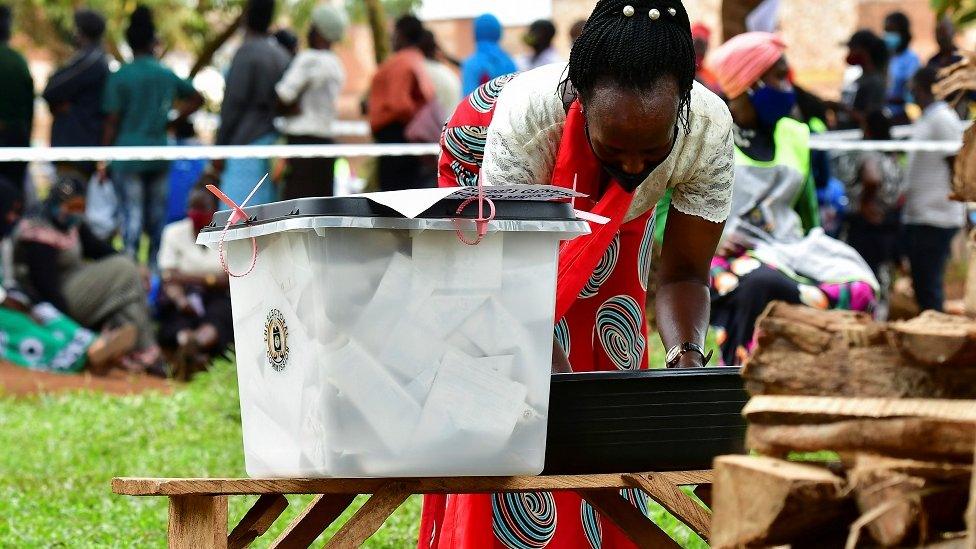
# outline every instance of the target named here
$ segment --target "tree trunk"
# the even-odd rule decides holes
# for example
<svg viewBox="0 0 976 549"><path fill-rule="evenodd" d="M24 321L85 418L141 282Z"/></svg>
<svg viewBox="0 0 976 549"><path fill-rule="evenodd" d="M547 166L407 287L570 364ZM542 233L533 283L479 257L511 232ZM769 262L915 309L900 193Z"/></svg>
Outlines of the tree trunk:
<svg viewBox="0 0 976 549"><path fill-rule="evenodd" d="M234 34L243 23L245 15L243 10L225 30L205 44L197 58L190 72L190 78L192 78L200 71L211 63L215 54Z"/></svg>
<svg viewBox="0 0 976 549"><path fill-rule="evenodd" d="M853 517L853 509L844 480L824 468L761 457L739 456L723 456L715 461L715 481L713 489L713 515L711 541L713 547L720 548L772 546L786 544L813 536L823 540L825 532L835 530L843 531Z"/></svg>
<svg viewBox="0 0 976 549"><path fill-rule="evenodd" d="M386 13L380 0L363 0L372 34L373 38L375 58L378 65L382 63L390 53L390 42L387 30L387 20Z"/></svg>
<svg viewBox="0 0 976 549"><path fill-rule="evenodd" d="M762 3L762 0L723 0L721 8L723 36L725 41L739 34L746 32L746 18L752 11Z"/></svg>

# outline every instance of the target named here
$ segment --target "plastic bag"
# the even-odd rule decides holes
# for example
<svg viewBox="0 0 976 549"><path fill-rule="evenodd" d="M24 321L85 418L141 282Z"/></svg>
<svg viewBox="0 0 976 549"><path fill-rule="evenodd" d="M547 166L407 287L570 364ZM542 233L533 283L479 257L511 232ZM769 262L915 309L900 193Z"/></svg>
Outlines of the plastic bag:
<svg viewBox="0 0 976 549"><path fill-rule="evenodd" d="M118 201L114 186L110 180L101 178L96 174L90 180L87 188L86 199L86 221L95 235L102 240L110 240L119 228L118 220L116 216Z"/></svg>

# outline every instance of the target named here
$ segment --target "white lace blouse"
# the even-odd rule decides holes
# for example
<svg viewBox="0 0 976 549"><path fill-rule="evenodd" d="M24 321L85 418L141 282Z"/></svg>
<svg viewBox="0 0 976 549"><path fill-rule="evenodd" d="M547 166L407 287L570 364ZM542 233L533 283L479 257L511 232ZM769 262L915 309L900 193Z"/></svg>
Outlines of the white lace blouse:
<svg viewBox="0 0 976 549"><path fill-rule="evenodd" d="M690 134L680 130L673 154L639 186L627 220L635 219L654 207L668 188L673 189L672 204L678 211L714 222L723 222L729 217L734 175L734 151L731 116L725 102L704 87L696 83L692 93L690 121ZM493 120L488 130L482 170L483 182L488 185L550 183L566 118L566 114L559 89L566 67L564 63L545 66L519 75L505 85L498 99Z"/></svg>

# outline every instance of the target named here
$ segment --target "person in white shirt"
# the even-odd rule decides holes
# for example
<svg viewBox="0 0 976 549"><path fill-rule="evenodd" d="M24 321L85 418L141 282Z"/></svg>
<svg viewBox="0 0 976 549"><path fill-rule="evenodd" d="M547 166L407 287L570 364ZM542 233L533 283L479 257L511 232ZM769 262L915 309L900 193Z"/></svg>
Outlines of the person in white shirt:
<svg viewBox="0 0 976 549"><path fill-rule="evenodd" d="M903 216L906 249L911 269L916 298L922 310L942 311L944 307L944 277L951 250L951 242L965 223L965 204L950 200L953 156L937 152L912 152L909 157ZM916 102L923 110L922 116L912 125L912 141L959 141L964 130L956 113L945 101L937 101L931 89L938 79L936 69L925 66L917 72L911 82L911 90Z"/></svg>
<svg viewBox="0 0 976 549"><path fill-rule="evenodd" d="M445 123L462 97L462 87L461 78L458 72L440 60L441 51L434 35L430 30L425 30L423 36L420 48L425 58L425 69L434 89L435 95Z"/></svg>
<svg viewBox="0 0 976 549"><path fill-rule="evenodd" d="M162 286L159 304L159 341L163 348L174 352L173 376L179 379L186 379L195 372L204 369L212 356L222 351L233 342L233 323L229 290L229 279L222 269L217 250L195 244L200 231L210 223L217 208L216 198L208 192L199 188L190 194L186 218L169 225L164 229L158 261L162 274Z"/></svg>
<svg viewBox="0 0 976 549"><path fill-rule="evenodd" d="M552 44L557 32L556 28L552 22L547 20L538 20L531 24L523 39L532 50L530 54L521 56L518 60L519 71L527 71L550 64L566 62L556 50Z"/></svg>
<svg viewBox="0 0 976 549"><path fill-rule="evenodd" d="M278 98L288 112L280 127L290 145L333 144L333 124L337 117L337 100L346 80L346 74L340 59L331 49L334 44L342 40L348 26L348 18L341 9L322 3L313 10L311 28L308 35L308 48L297 55L276 87ZM331 158L291 159L282 198L286 200L309 197L332 196L334 189L334 171L335 159Z"/></svg>

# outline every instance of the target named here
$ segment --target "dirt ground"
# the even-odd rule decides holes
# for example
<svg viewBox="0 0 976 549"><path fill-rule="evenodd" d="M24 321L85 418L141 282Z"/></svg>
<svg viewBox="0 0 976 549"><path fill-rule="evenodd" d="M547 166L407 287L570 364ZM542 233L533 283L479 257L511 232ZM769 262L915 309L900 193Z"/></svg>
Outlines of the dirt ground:
<svg viewBox="0 0 976 549"><path fill-rule="evenodd" d="M103 377L96 377L87 373L71 375L37 372L0 362L0 395L26 396L38 394L74 391L92 391L120 395L129 395L150 392L170 393L176 385L172 382L144 375L133 375L116 370Z"/></svg>

